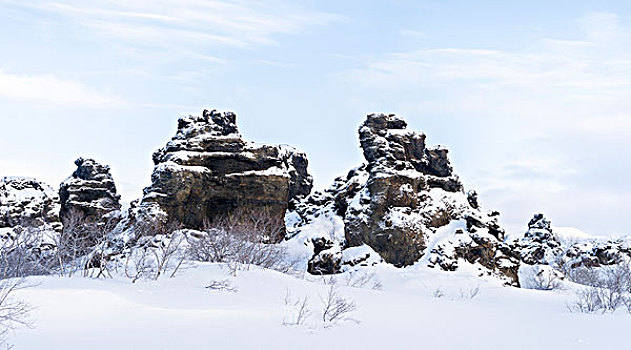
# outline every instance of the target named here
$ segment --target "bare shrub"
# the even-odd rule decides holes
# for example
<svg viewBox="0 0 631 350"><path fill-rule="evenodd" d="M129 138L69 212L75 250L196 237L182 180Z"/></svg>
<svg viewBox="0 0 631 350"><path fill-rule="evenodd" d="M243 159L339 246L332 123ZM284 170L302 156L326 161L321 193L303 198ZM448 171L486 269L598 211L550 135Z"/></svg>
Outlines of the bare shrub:
<svg viewBox="0 0 631 350"><path fill-rule="evenodd" d="M23 277L35 275L43 275L51 273L55 265L54 246L48 243L44 243L44 231L39 228L32 227L26 228L19 228L14 231L14 236L5 238L2 242L0 249L0 279Z"/></svg>
<svg viewBox="0 0 631 350"><path fill-rule="evenodd" d="M600 284L603 287L623 293L631 292L631 266L627 263L623 263L619 264L603 267L601 275Z"/></svg>
<svg viewBox="0 0 631 350"><path fill-rule="evenodd" d="M0 249L0 278L23 277L34 275L57 274L61 276L71 276L79 272L85 277L92 277L111 276L108 270L107 260L109 259L105 252L108 236L115 224L113 220L102 222L87 222L84 215L76 209L71 209L63 219L64 226L61 232L47 231L37 227L30 227L16 230L15 236L4 240L3 245Z"/></svg>
<svg viewBox="0 0 631 350"><path fill-rule="evenodd" d="M288 261L288 255L285 247L269 243L272 239L280 234L282 228L263 211L259 214L249 213L245 214L241 213L224 217L213 222L205 221L203 234L189 237L188 244L188 254L190 258L197 261L226 263L234 276L238 270L247 269L251 265L287 272L292 269L293 264Z"/></svg>
<svg viewBox="0 0 631 350"><path fill-rule="evenodd" d="M338 282L338 280L336 276L335 275L331 275L327 276L326 275L322 275L322 283L326 285L336 285Z"/></svg>
<svg viewBox="0 0 631 350"><path fill-rule="evenodd" d="M107 236L114 226L114 222L110 220L106 222L89 222L80 210L71 208L63 218L63 228L60 234L54 236L54 240L57 264L56 270L62 276L71 276L78 272L82 272L84 277L88 276L90 269L96 267L106 267L100 262L104 255L96 255L99 246L104 246L107 241Z"/></svg>
<svg viewBox="0 0 631 350"><path fill-rule="evenodd" d="M599 271L595 268L589 267L578 267L576 268L568 268L564 269L566 278L570 281L575 283L584 285L589 286L600 286L600 276Z"/></svg>
<svg viewBox="0 0 631 350"><path fill-rule="evenodd" d="M346 285L351 287L358 288L368 288L376 290L380 290L383 289L383 284L377 279L375 271L370 273L356 271L358 272L351 272L347 275L346 280Z"/></svg>
<svg viewBox="0 0 631 350"><path fill-rule="evenodd" d="M576 293L577 297L575 301L567 305L568 309L572 312L591 313L602 309L602 305L600 297L597 288L593 287L587 287L581 289Z"/></svg>
<svg viewBox="0 0 631 350"><path fill-rule="evenodd" d="M9 280L0 280L0 345L3 345L9 347L4 338L8 331L17 327L24 326L30 326L27 317L31 309L31 307L22 301L15 298L15 293L16 291L27 287L22 279L13 279Z"/></svg>
<svg viewBox="0 0 631 350"><path fill-rule="evenodd" d="M604 313L608 311L613 312L622 307L626 307L628 312L631 308L631 299L627 294L621 293L618 291L605 288L593 287L585 287L578 291L576 300L570 304L568 304L568 309L573 312L590 313L598 311Z"/></svg>
<svg viewBox="0 0 631 350"><path fill-rule="evenodd" d="M306 296L301 299L299 298L295 300L292 299L291 294L287 289L286 294L284 299L285 311L283 319L283 325L301 325L311 316L311 312L308 306L308 297Z"/></svg>
<svg viewBox="0 0 631 350"><path fill-rule="evenodd" d="M223 280L213 280L204 288L216 291L220 291L237 292L237 288L233 286L229 280L225 279Z"/></svg>
<svg viewBox="0 0 631 350"><path fill-rule="evenodd" d="M445 296L445 294L441 288L439 287L440 288L436 288L433 292L433 297L437 298L441 298Z"/></svg>
<svg viewBox="0 0 631 350"><path fill-rule="evenodd" d="M480 286L470 288L466 293L464 290L460 289L461 298L464 299L468 298L469 299L473 299L480 294Z"/></svg>
<svg viewBox="0 0 631 350"><path fill-rule="evenodd" d="M131 279L133 284L140 279L156 280L162 276L167 275L171 278L184 266L187 258L186 252L183 245L187 241L183 231L179 230L180 224L170 224L165 226L156 226L151 232L146 228L142 231L144 234L140 236L134 247L130 248L125 257L124 271L126 276Z"/></svg>
<svg viewBox="0 0 631 350"><path fill-rule="evenodd" d="M140 279L147 279L157 275L153 272L156 270L155 265L151 258L148 245L137 248L133 248L127 253L124 266L124 271L127 278L131 279L133 284Z"/></svg>
<svg viewBox="0 0 631 350"><path fill-rule="evenodd" d="M556 270L550 269L548 270L544 269L540 269L535 273L530 276L530 280L531 279L529 284L532 289L541 290L551 290L560 289L562 286L562 282L561 277Z"/></svg>
<svg viewBox="0 0 631 350"><path fill-rule="evenodd" d="M614 265L597 268L581 268L571 277L576 281L587 286L578 291L576 300L567 306L571 311L589 313L598 311L605 312L609 311L613 312L622 307L626 307L627 311L631 311L631 297L629 293L631 292L631 270L628 264L623 263Z"/></svg>
<svg viewBox="0 0 631 350"><path fill-rule="evenodd" d="M325 295L320 297L323 305L322 321L325 327L329 327L340 321L347 320L354 320L349 316L352 312L356 311L357 307L355 303L350 299L344 297L340 294L336 285L331 285Z"/></svg>

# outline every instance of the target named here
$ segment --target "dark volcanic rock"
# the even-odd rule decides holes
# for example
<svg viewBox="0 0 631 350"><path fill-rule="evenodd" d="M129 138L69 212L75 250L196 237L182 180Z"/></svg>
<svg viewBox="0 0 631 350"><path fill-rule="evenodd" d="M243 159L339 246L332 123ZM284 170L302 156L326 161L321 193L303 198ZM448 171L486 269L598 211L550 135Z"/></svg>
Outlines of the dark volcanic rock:
<svg viewBox="0 0 631 350"><path fill-rule="evenodd" d="M523 237L513 242L510 247L520 256L522 262L531 265L539 264L548 265L567 270L582 267L597 267L618 264L631 258L631 248L626 241L622 239L617 241L583 238L576 242L562 242L554 232L550 222L543 214L535 214L528 224L528 230Z"/></svg>
<svg viewBox="0 0 631 350"><path fill-rule="evenodd" d="M545 218L543 214L535 214L528 224L528 230L521 239L517 240L513 245L513 249L517 252L523 262L530 265L539 264L554 264L562 253L561 243L557 238L552 231L550 221Z"/></svg>
<svg viewBox="0 0 631 350"><path fill-rule="evenodd" d="M306 155L289 146L271 146L244 141L238 132L235 113L204 110L202 116L184 116L179 119L177 133L167 145L154 153L153 160L156 165L152 175L152 185L145 189L140 208L156 205L167 214L169 220L177 221L190 228L201 228L206 220L213 220L233 214L247 216L248 212L265 212L281 226L288 206L311 193L312 179L308 172ZM283 237L270 237L272 241L278 241Z"/></svg>
<svg viewBox="0 0 631 350"><path fill-rule="evenodd" d="M342 255L338 245L331 241L324 238L314 238L312 242L314 249L314 255L308 262L307 269L310 273L318 275L333 274L340 271L342 263Z"/></svg>
<svg viewBox="0 0 631 350"><path fill-rule="evenodd" d="M120 197L117 193L115 184L110 172L109 166L103 165L92 159L80 158L75 161L77 168L70 177L65 180L60 186L59 195L61 203L60 217L63 223L70 219L69 217L76 213L82 216L82 220L86 223L96 223L103 222L111 217L110 213L120 210L121 206L120 201Z"/></svg>
<svg viewBox="0 0 631 350"><path fill-rule="evenodd" d="M54 230L60 230L61 226L58 215L59 211L59 198L54 190L46 184L31 178L19 177L5 177L0 180L0 228L27 227L42 227Z"/></svg>
<svg viewBox="0 0 631 350"><path fill-rule="evenodd" d="M446 149L428 149L425 144L426 135L405 129L408 123L394 115L370 114L359 130L360 142L365 157L368 162L367 169L368 175L365 190L367 206L352 206L345 216L347 244L351 246L356 246L364 243L370 246L388 262L401 266L412 264L420 258L425 247L424 229L414 222L398 219L418 208L424 200L423 193L435 187L448 191L461 191L462 187L457 176L453 176ZM427 226L440 227L449 221L448 215L438 215L425 222Z"/></svg>
<svg viewBox="0 0 631 350"><path fill-rule="evenodd" d="M516 284L518 261L509 253L509 247L503 243L504 231L498 223L497 212L486 214L481 211L475 191L471 191L467 197L459 178L454 173L444 148L428 148L424 134L406 129L407 123L396 115L370 114L359 129L360 144L367 163L350 171L346 177L337 178L331 187L323 192L316 192L300 203L288 218L288 224L296 232L313 222L338 215L344 223L344 240L336 243L344 250L350 247L367 245L379 254L384 260L397 266L414 265L424 254L431 253L428 265L450 270L457 269L457 260L465 260L471 263L478 263L493 273L508 277L511 283ZM339 260L331 248L313 255L310 273L333 273L336 265L329 262ZM436 243L437 230L457 221L461 223L460 232L465 234L457 235L455 229Z"/></svg>

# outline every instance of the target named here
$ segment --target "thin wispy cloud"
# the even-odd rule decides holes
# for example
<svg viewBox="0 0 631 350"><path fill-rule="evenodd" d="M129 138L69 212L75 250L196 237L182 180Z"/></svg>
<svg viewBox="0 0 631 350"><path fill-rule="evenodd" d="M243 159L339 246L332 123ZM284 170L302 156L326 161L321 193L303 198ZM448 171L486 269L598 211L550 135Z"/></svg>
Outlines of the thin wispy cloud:
<svg viewBox="0 0 631 350"><path fill-rule="evenodd" d="M185 0L174 2L151 0L131 1L103 0L86 2L69 0L57 2L40 1L16 4L59 16L64 21L69 20L80 26L104 36L118 39L131 44L153 45L163 47L184 46L207 47L225 46L247 48L259 45L271 45L276 43L275 36L281 34L295 34L309 27L325 25L341 19L339 15L302 9L296 6L281 6L275 1L258 1L254 2Z"/></svg>
<svg viewBox="0 0 631 350"><path fill-rule="evenodd" d="M622 113L631 109L631 102L628 98L631 94L631 49L624 45L631 39L631 34L615 14L600 13L588 16L580 21L584 29L583 37L575 39L560 39L542 38L536 47L524 51L448 47L393 53L367 58L362 68L352 70L345 76L349 81L368 90L384 89L394 94L399 90L403 96L410 91L426 89L445 89L444 97L458 103L441 104L442 108L489 116L511 112L510 117L515 119L546 120L565 129L576 127L583 130L585 125L593 124L594 117L604 118L617 126L628 129L629 113Z"/></svg>
<svg viewBox="0 0 631 350"><path fill-rule="evenodd" d="M37 75L31 75L13 74L0 70L0 98L15 100L22 100L42 104L69 105L88 107L120 107L125 105L126 103L123 99L105 94L97 91L79 82L67 79L63 79L51 74Z"/></svg>

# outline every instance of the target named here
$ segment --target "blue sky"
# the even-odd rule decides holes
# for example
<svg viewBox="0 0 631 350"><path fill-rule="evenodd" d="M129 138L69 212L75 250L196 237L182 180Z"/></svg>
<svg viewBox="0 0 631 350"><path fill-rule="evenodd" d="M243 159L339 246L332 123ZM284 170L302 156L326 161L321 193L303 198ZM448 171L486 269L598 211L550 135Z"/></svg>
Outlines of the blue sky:
<svg viewBox="0 0 631 350"><path fill-rule="evenodd" d="M291 144L306 151L319 189L362 161L356 130L368 112L392 112L405 116L411 128L426 132L429 143L448 146L453 164L468 188L477 189L486 208L501 210L504 222L513 232L522 230L533 212L544 211L557 226L572 226L600 235L630 233L625 221L631 209L631 187L628 182L631 156L631 3L624 1L269 1L132 1L114 0L45 2L0 0L0 150L0 175L32 175L55 186L73 171L73 160L79 156L91 157L108 164L126 201L138 198L152 171L151 153L173 136L178 116L211 108L236 111L242 135L256 142Z"/></svg>

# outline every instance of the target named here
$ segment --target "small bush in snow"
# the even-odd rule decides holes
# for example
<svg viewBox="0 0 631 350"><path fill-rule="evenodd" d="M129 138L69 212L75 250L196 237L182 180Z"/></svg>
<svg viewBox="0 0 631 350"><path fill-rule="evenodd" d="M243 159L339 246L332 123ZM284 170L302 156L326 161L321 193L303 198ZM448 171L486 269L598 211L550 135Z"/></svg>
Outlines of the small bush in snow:
<svg viewBox="0 0 631 350"><path fill-rule="evenodd" d="M178 229L178 225L174 224L161 229L152 236L146 235L141 236L139 240L134 247L130 248L125 258L124 269L126 276L131 279L133 283L140 279L145 279L156 280L165 275L171 278L182 268L186 261L187 257L183 245L186 241L186 237L182 231Z"/></svg>
<svg viewBox="0 0 631 350"><path fill-rule="evenodd" d="M628 264L618 264L596 268L579 268L572 277L575 281L581 282L588 287L581 288L577 293L576 300L567 306L571 311L589 313L599 311L604 313L608 311L613 312L620 308L624 307L631 312L631 270Z"/></svg>
<svg viewBox="0 0 631 350"><path fill-rule="evenodd" d="M322 283L326 285L335 285L339 282L338 281L335 275L330 275L327 277L326 275L322 275Z"/></svg>
<svg viewBox="0 0 631 350"><path fill-rule="evenodd" d="M590 313L597 312L613 312L624 306L627 310L631 310L631 298L626 294L621 293L618 291L605 288L593 287L586 287L578 290L576 300L572 303L568 305L569 310L573 312Z"/></svg>
<svg viewBox="0 0 631 350"><path fill-rule="evenodd" d="M589 313L597 311L602 309L602 305L599 294L597 289L593 287L590 287L581 289L576 293L577 299L572 303L568 304L568 309L573 312Z"/></svg>
<svg viewBox="0 0 631 350"><path fill-rule="evenodd" d="M445 295L442 289L440 288L436 288L433 293L433 297L437 298L441 298L445 296Z"/></svg>
<svg viewBox="0 0 631 350"><path fill-rule="evenodd" d="M461 298L463 299L467 298L469 299L473 299L477 296L479 295L480 290L480 286L476 286L469 289L468 292L464 293L466 292L463 290L461 290Z"/></svg>
<svg viewBox="0 0 631 350"><path fill-rule="evenodd" d="M237 292L237 288L233 286L229 280L225 279L226 280L214 280L209 283L205 288L208 289L215 291L220 291Z"/></svg>
<svg viewBox="0 0 631 350"><path fill-rule="evenodd" d="M340 294L336 285L331 285L325 295L320 297L323 305L322 321L325 327L329 327L340 321L347 320L353 320L350 316L357 308L356 304L350 299L344 297Z"/></svg>
<svg viewBox="0 0 631 350"><path fill-rule="evenodd" d="M534 272L530 275L530 279L527 288L539 290L551 290L560 289L562 286L562 281L563 277L560 272L555 270L549 266L539 266L532 271Z"/></svg>
<svg viewBox="0 0 631 350"><path fill-rule="evenodd" d="M351 287L358 288L368 288L376 290L379 290L383 289L383 285L376 277L375 271L370 273L357 271L355 272L349 272L346 278L346 285Z"/></svg>
<svg viewBox="0 0 631 350"><path fill-rule="evenodd" d="M22 279L12 279L10 280L0 280L0 345L6 346L10 349L4 338L5 334L10 330L20 326L28 326L29 324L27 318L28 314L31 309L27 304L19 300L15 299L15 292L18 290L26 287Z"/></svg>
<svg viewBox="0 0 631 350"><path fill-rule="evenodd" d="M306 296L301 299L292 300L291 293L287 290L284 300L284 305L285 307L283 321L283 325L300 325L304 324L307 319L311 316L311 312L308 306L308 297Z"/></svg>

